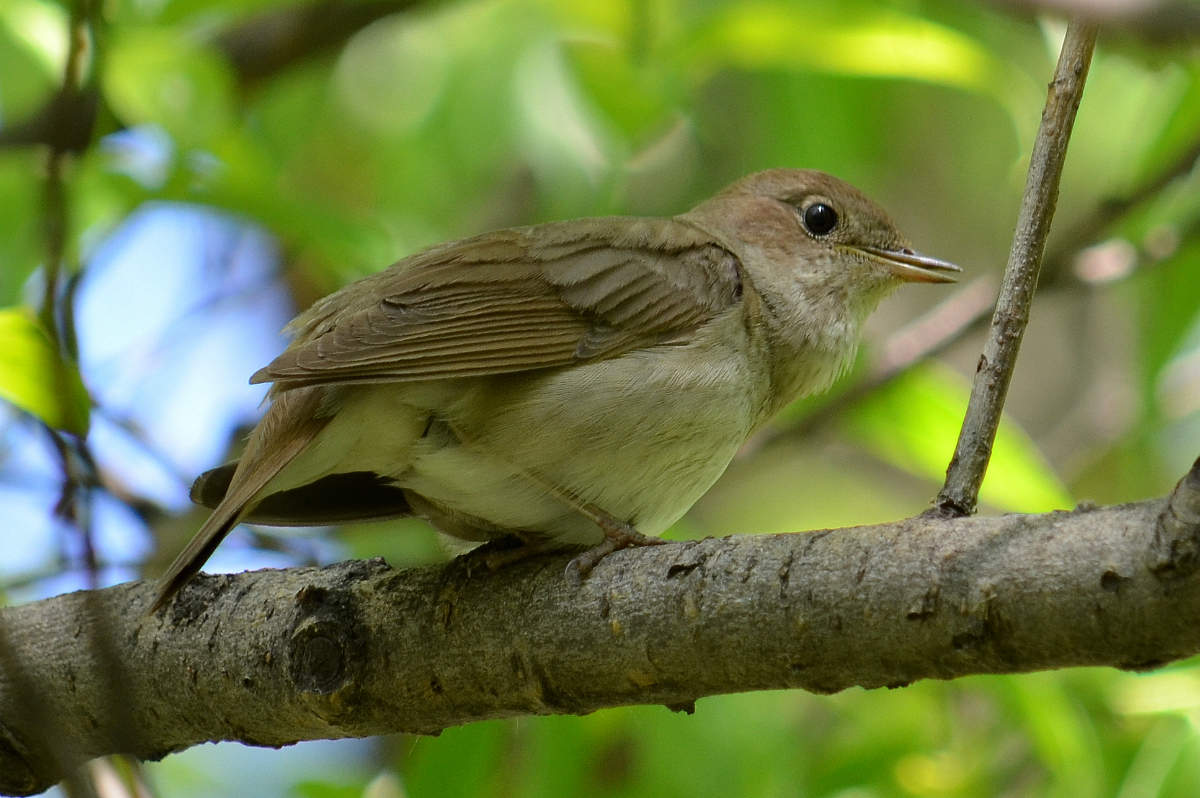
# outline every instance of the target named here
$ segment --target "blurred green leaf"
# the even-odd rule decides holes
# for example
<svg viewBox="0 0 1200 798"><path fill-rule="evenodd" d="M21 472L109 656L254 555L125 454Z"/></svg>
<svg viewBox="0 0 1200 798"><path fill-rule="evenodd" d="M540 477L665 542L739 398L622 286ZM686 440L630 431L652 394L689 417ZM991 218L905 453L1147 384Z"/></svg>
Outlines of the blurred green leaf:
<svg viewBox="0 0 1200 798"><path fill-rule="evenodd" d="M1195 148L1200 140L1200 65L1183 63L1172 66L1167 94L1170 101L1158 118L1166 118L1153 144L1147 148L1141 159L1139 172L1143 175L1155 175L1179 158L1181 154ZM1138 118L1154 120L1154 116L1138 113ZM1159 81L1160 86L1167 81Z"/></svg>
<svg viewBox="0 0 1200 798"><path fill-rule="evenodd" d="M625 134L634 141L643 140L670 118L683 98L681 91L684 87L678 78L659 64L650 65L635 63L629 51L616 42L597 39L567 41L566 52L586 93Z"/></svg>
<svg viewBox="0 0 1200 798"><path fill-rule="evenodd" d="M90 402L77 369L62 360L45 331L25 308L7 308L0 311L0 396L44 421L47 425L81 436L86 435L89 423Z"/></svg>
<svg viewBox="0 0 1200 798"><path fill-rule="evenodd" d="M802 69L857 76L908 79L945 85L993 96L1006 106L1027 107L1031 88L1021 75L1006 68L988 50L970 37L923 17L905 13L886 6L855 4L807 4L800 14L793 2L748 2L728 5L712 18L705 34L691 43L691 56L716 67L722 63L752 69Z"/></svg>
<svg viewBox="0 0 1200 798"><path fill-rule="evenodd" d="M40 227L38 202L42 189L38 174L39 165L43 162L43 154L36 150L2 150L0 154L0 197L3 197L3 211L0 215L0 306L14 304L19 300L22 287L37 265L41 252L41 237L36 234Z"/></svg>
<svg viewBox="0 0 1200 798"><path fill-rule="evenodd" d="M231 125L233 116L232 101L234 82L228 63L212 50L200 47L192 37L177 29L147 27L117 29L109 47L107 67L103 76L105 96L117 115L128 124L152 123L162 125L181 146L201 146Z"/></svg>
<svg viewBox="0 0 1200 798"><path fill-rule="evenodd" d="M503 794L496 775L508 772L504 780L511 781L520 774L518 770L504 768L505 752L509 746L512 726L502 721L488 721L444 730L436 740L429 737L416 737L410 748L405 769L407 786L411 795L431 798Z"/></svg>
<svg viewBox="0 0 1200 798"><path fill-rule="evenodd" d="M935 363L929 363L911 371L862 400L848 413L844 423L845 430L877 456L897 467L935 482L941 482L955 446L971 387L958 373ZM1028 435L1008 418L1001 423L981 492L981 500L1005 511L1024 512L1043 512L1073 506L1071 496Z"/></svg>
<svg viewBox="0 0 1200 798"><path fill-rule="evenodd" d="M113 20L122 24L129 25L152 21L163 23L189 23L199 26L211 26L218 20L229 26L234 26L245 20L252 19L261 13L278 9L286 11L287 7L301 5L295 0L164 0L152 3L132 2L113 3L111 12Z"/></svg>
<svg viewBox="0 0 1200 798"><path fill-rule="evenodd" d="M300 781L293 785L291 793L298 798L363 798L364 793L362 784L356 783L335 783L327 781Z"/></svg>
<svg viewBox="0 0 1200 798"><path fill-rule="evenodd" d="M1105 794L1104 771L1093 765L1102 758L1092 719L1062 681L1042 674L1032 674L1030 678L1011 681L1005 684L1005 693L1024 725L1024 731L1050 777L1050 795L1078 795L1099 796Z"/></svg>
<svg viewBox="0 0 1200 798"><path fill-rule="evenodd" d="M1136 297L1134 310L1137 315L1141 355L1139 359L1148 411L1154 408L1153 399L1162 369L1180 350L1185 339L1200 319L1200 244L1200 239L1188 243L1167 262L1153 269L1142 270L1128 288Z"/></svg>
<svg viewBox="0 0 1200 798"><path fill-rule="evenodd" d="M0 84L0 107L3 111L5 121L22 121L45 103L57 87L66 50L65 13L62 8L47 3L28 0L9 0L0 6Z"/></svg>

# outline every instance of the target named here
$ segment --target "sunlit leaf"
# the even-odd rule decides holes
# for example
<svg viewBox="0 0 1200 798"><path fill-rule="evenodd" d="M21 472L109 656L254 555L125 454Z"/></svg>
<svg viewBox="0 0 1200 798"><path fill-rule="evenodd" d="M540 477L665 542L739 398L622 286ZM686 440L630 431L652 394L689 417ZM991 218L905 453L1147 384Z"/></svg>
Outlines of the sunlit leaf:
<svg viewBox="0 0 1200 798"><path fill-rule="evenodd" d="M45 331L25 308L9 308L0 311L0 396L44 421L49 426L79 435L86 435L89 419L89 400L77 369L62 360Z"/></svg>
<svg viewBox="0 0 1200 798"><path fill-rule="evenodd" d="M901 469L937 482L941 481L955 446L970 387L957 373L935 364L928 364L903 376L860 402L846 415L845 428L875 455ZM981 500L1006 511L1041 512L1069 507L1073 504L1069 493L1026 433L1009 419L1001 423L981 493Z"/></svg>
<svg viewBox="0 0 1200 798"><path fill-rule="evenodd" d="M523 55L516 74L516 94L522 118L522 133L528 142L527 149L533 167L551 177L557 173L582 171L588 180L598 182L612 167L612 143L610 133L586 101L569 71L562 52L553 42L546 42L541 46L532 48Z"/></svg>
<svg viewBox="0 0 1200 798"><path fill-rule="evenodd" d="M7 119L24 119L48 100L58 81L66 54L65 11L48 3L32 2L28 0L9 0L0 6L0 76L0 108Z"/></svg>
<svg viewBox="0 0 1200 798"><path fill-rule="evenodd" d="M1022 107L1034 94L1027 80L997 60L988 50L969 37L928 19L884 8L856 9L838 4L809 4L799 14L795 3L773 2L733 3L712 19L706 34L693 45L692 57L753 69L799 69L869 77L908 79L950 86L993 96L1006 106Z"/></svg>

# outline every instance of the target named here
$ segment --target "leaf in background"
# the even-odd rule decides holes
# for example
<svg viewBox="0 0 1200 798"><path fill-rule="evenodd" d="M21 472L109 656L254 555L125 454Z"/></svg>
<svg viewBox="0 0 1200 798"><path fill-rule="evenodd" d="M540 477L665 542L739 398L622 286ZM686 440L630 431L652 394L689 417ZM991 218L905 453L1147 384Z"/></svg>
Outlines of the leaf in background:
<svg viewBox="0 0 1200 798"><path fill-rule="evenodd" d="M183 147L205 146L220 132L228 128L233 120L232 98L234 85L229 66L215 52L201 48L179 31L167 28L134 28L116 32L112 41L103 78L105 96L118 116L128 124L159 124Z"/></svg>
<svg viewBox="0 0 1200 798"><path fill-rule="evenodd" d="M47 101L57 86L66 52L65 11L55 5L24 0L9 0L0 6L0 74L4 78L0 83L0 107L3 111L3 121L8 124L24 120Z"/></svg>
<svg viewBox="0 0 1200 798"><path fill-rule="evenodd" d="M954 449L969 394L969 385L961 376L947 368L931 363L909 372L861 401L847 415L843 427L872 453L900 469L940 483ZM1073 506L1071 496L1032 441L1020 427L1008 420L1001 423L981 493L981 500L1004 511L1043 512Z"/></svg>
<svg viewBox="0 0 1200 798"><path fill-rule="evenodd" d="M1140 271L1130 287L1136 297L1134 311L1138 317L1140 350L1139 364L1143 370L1143 385L1147 399L1152 399L1159 386L1161 372L1171 360L1185 350L1189 333L1200 320L1200 273L1196 270L1200 259L1200 240L1184 245L1172 258L1157 268ZM1145 406L1148 411L1155 405L1149 400Z"/></svg>
<svg viewBox="0 0 1200 798"><path fill-rule="evenodd" d="M515 75L514 92L520 118L520 133L531 169L539 179L562 184L569 180L590 194L610 176L620 147L619 138L596 111L582 91L570 69L563 50L555 40L547 39L522 53ZM561 199L555 197L555 204L561 206Z"/></svg>
<svg viewBox="0 0 1200 798"><path fill-rule="evenodd" d="M954 87L995 97L1005 108L1020 109L1038 106L1040 92L1027 80L995 57L977 41L949 27L887 8L832 5L813 4L798 14L795 3L753 2L730 5L725 12L714 16L705 34L699 35L692 45L691 57L711 62L714 68L727 64L752 69L800 69L866 77L909 79Z"/></svg>
<svg viewBox="0 0 1200 798"><path fill-rule="evenodd" d="M1184 63L1172 67L1164 76L1170 79L1170 99L1175 101L1166 109L1167 113L1161 129L1151 146L1147 148L1140 159L1140 174L1144 176L1155 175L1179 158L1181 153L1195 147L1200 133L1200 65ZM1139 112L1139 119L1144 123L1153 122L1154 118L1147 119ZM1160 77L1157 85L1162 86L1167 82Z"/></svg>
<svg viewBox="0 0 1200 798"><path fill-rule="evenodd" d="M0 396L42 420L49 426L83 436L88 431L90 402L76 367L63 361L42 327L25 308L7 308L0 311Z"/></svg>
<svg viewBox="0 0 1200 798"><path fill-rule="evenodd" d="M42 255L40 238L30 233L39 229L39 203L42 187L38 172L43 159L40 151L13 149L0 152L0 195L3 211L0 215L0 306L18 302L23 285L33 271Z"/></svg>
<svg viewBox="0 0 1200 798"><path fill-rule="evenodd" d="M1088 102L1081 104L1075 125L1076 130L1103 130L1105 135L1083 135L1071 149L1070 166L1065 170L1064 205L1067 215L1057 221L1060 226L1075 214L1093 207L1101 197L1125 196L1146 183L1195 143L1200 115L1194 107L1198 99L1194 71L1185 65L1151 66L1101 49L1087 87Z"/></svg>

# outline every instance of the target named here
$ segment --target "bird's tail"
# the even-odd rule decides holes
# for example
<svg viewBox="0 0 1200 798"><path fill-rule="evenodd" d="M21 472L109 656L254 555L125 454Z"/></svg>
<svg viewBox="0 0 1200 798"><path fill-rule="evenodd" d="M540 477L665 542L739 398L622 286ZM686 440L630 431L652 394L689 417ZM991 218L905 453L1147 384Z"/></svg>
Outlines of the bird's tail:
<svg viewBox="0 0 1200 798"><path fill-rule="evenodd" d="M158 592L149 612L154 613L166 604L200 569L225 536L253 509L263 490L292 460L303 451L329 420L329 416L320 414L321 397L317 390L301 389L279 395L251 437L245 453L232 476L226 493L211 515L160 578Z"/></svg>
<svg viewBox="0 0 1200 798"><path fill-rule="evenodd" d="M224 501L209 517L202 527L177 556L160 579L155 599L148 612L155 613L168 602L200 569L223 539L239 522L247 507L243 505L239 507L229 501Z"/></svg>

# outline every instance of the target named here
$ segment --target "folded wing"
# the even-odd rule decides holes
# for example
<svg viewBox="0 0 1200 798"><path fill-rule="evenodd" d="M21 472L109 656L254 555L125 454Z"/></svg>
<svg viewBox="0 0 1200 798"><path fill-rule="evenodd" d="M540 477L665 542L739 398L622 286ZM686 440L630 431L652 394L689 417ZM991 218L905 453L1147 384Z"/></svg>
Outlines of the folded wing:
<svg viewBox="0 0 1200 798"><path fill-rule="evenodd" d="M253 377L251 382L274 382L276 391L316 384L399 381L476 376L569 365L664 343L686 341L692 332L741 300L741 263L706 234L680 221L665 219L595 219L500 231L427 250L319 302L292 324L297 336L291 347Z"/></svg>

